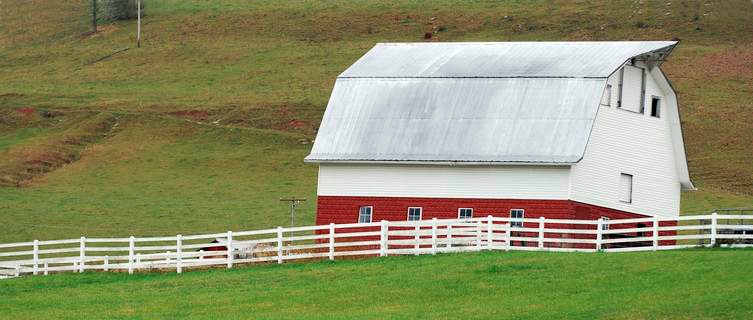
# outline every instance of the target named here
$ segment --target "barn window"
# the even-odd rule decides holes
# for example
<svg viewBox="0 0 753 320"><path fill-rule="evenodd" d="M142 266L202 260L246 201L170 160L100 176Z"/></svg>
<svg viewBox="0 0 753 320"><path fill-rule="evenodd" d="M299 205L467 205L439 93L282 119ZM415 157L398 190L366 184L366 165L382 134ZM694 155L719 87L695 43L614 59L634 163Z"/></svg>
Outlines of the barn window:
<svg viewBox="0 0 753 320"><path fill-rule="evenodd" d="M372 215L373 207L371 206L363 206L359 208L359 215L358 222L361 223L368 223L372 222Z"/></svg>
<svg viewBox="0 0 753 320"><path fill-rule="evenodd" d="M608 217L603 216L599 218L604 222L605 222L601 227L601 230L609 230L610 225L606 223L610 221L610 218Z"/></svg>
<svg viewBox="0 0 753 320"><path fill-rule="evenodd" d="M661 98L654 96L652 97L651 108L651 116L654 117L659 118L660 116L660 107L661 109L660 102Z"/></svg>
<svg viewBox="0 0 753 320"><path fill-rule="evenodd" d="M621 173L620 178L620 188L621 192L620 201L626 203L632 203L633 183L633 175L624 173Z"/></svg>
<svg viewBox="0 0 753 320"><path fill-rule="evenodd" d="M612 86L611 84L607 84L601 101L601 105L606 106L610 106L611 102L612 90Z"/></svg>
<svg viewBox="0 0 753 320"><path fill-rule="evenodd" d="M473 209L471 208L459 208L458 211L458 218L461 219L465 219L472 218L473 214Z"/></svg>
<svg viewBox="0 0 753 320"><path fill-rule="evenodd" d="M510 212L510 218L517 219L523 219L525 214L524 209L511 209ZM511 227L523 227L523 222L521 221L511 221L510 224Z"/></svg>
<svg viewBox="0 0 753 320"><path fill-rule="evenodd" d="M620 83L621 89L618 107L622 109L638 113L643 113L644 111L645 79L645 73L643 68L627 65L622 69Z"/></svg>
<svg viewBox="0 0 753 320"><path fill-rule="evenodd" d="M408 215L407 220L410 221L416 221L421 220L422 216L422 208L420 207L409 207L408 210Z"/></svg>

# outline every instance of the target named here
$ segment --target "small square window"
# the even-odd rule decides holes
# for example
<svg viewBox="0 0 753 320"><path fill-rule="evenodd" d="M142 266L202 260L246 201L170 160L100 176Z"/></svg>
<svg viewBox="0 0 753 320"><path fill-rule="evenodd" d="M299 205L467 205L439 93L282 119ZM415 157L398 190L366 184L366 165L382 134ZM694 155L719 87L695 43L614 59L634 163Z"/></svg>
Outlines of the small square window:
<svg viewBox="0 0 753 320"><path fill-rule="evenodd" d="M610 222L610 219L611 218L602 216L602 217L599 218L605 223L601 225L601 230L609 230L610 225L605 222Z"/></svg>
<svg viewBox="0 0 753 320"><path fill-rule="evenodd" d="M651 116L653 117L660 118L661 108L661 98L657 97L652 97L651 108Z"/></svg>
<svg viewBox="0 0 753 320"><path fill-rule="evenodd" d="M422 219L422 208L420 207L409 207L408 210L408 215L407 220L410 221L417 221Z"/></svg>
<svg viewBox="0 0 753 320"><path fill-rule="evenodd" d="M371 206L363 206L359 208L359 215L358 222L361 223L368 223L372 222L372 215L373 207Z"/></svg>
<svg viewBox="0 0 753 320"><path fill-rule="evenodd" d="M468 219L473 217L473 209L471 208L459 208L458 211L458 218L461 219Z"/></svg>
<svg viewBox="0 0 753 320"><path fill-rule="evenodd" d="M517 219L523 219L525 215L524 209L511 209L510 212L510 218ZM511 221L510 224L511 227L523 227L523 222L521 221Z"/></svg>

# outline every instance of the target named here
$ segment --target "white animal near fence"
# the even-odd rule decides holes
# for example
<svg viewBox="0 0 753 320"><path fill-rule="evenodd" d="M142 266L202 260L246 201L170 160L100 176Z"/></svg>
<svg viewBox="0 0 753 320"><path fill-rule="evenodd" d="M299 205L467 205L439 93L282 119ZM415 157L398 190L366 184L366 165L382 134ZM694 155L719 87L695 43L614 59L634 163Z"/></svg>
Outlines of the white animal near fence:
<svg viewBox="0 0 753 320"><path fill-rule="evenodd" d="M230 268L237 264L320 259L333 260L337 257L352 256L381 256L411 254L415 255L465 251L506 250L589 252L615 252L674 249L702 246L721 245L735 247L753 247L753 215L719 215L715 213L710 215L683 216L672 219L649 218L613 220L515 219L489 216L480 218L439 220L399 221L310 226L183 236L108 238L85 238L0 244L0 277L15 277L23 275L45 275L56 272L83 272L87 270L117 271L172 270L181 273L184 269L221 265Z"/></svg>

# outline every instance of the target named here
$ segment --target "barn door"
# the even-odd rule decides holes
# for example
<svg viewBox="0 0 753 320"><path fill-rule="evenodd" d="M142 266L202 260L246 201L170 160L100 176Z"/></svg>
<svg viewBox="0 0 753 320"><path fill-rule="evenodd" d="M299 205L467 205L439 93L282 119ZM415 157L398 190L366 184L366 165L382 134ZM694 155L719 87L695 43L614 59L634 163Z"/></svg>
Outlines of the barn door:
<svg viewBox="0 0 753 320"><path fill-rule="evenodd" d="M620 108L639 113L643 113L644 105L643 101L645 86L645 72L643 68L627 65L623 69L621 83L622 81L622 90L621 95Z"/></svg>

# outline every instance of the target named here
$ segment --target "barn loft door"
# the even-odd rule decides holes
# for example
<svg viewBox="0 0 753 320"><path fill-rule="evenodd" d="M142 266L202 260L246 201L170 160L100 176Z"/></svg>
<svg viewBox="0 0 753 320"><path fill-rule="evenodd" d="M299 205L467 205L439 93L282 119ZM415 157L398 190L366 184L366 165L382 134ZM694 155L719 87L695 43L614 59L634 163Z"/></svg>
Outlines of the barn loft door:
<svg viewBox="0 0 753 320"><path fill-rule="evenodd" d="M623 68L622 77L622 90L620 108L634 112L643 113L643 97L645 85L645 74L643 68L627 65Z"/></svg>

